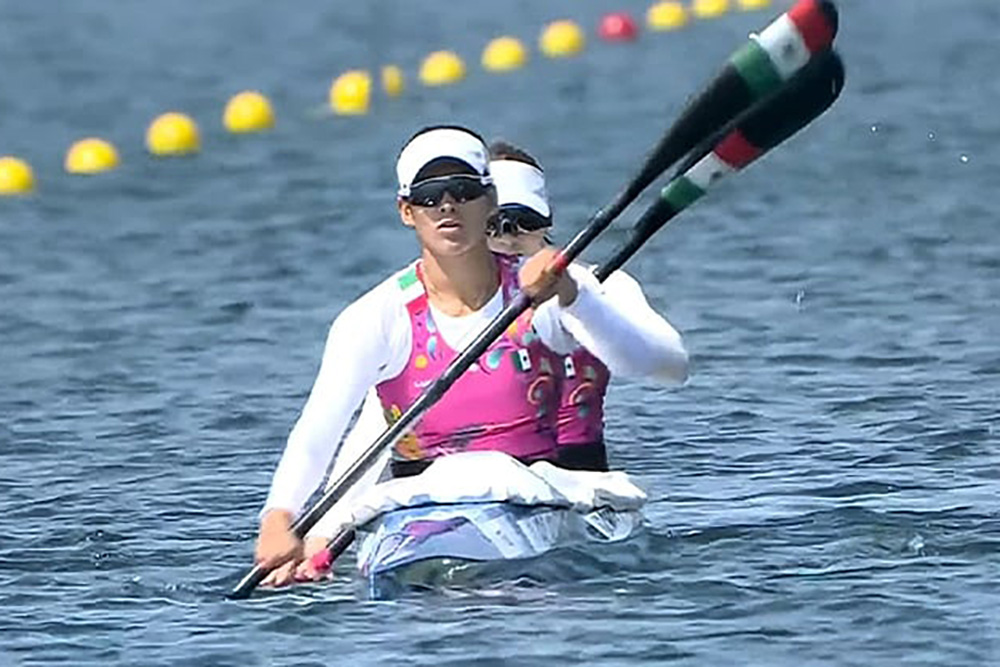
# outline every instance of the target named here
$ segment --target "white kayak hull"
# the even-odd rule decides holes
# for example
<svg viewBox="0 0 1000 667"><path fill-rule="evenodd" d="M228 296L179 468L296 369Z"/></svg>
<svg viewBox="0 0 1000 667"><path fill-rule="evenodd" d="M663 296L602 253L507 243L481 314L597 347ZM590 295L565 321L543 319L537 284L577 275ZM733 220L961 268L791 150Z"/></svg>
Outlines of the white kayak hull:
<svg viewBox="0 0 1000 667"><path fill-rule="evenodd" d="M540 505L518 505L502 502L426 506L402 509L387 513L366 525L361 532L357 558L359 573L367 579L422 561L434 559L477 562L534 558L557 548L591 543L611 543L627 539L641 527L642 515L636 510L619 511L606 507L583 512L564 507Z"/></svg>
<svg viewBox="0 0 1000 667"><path fill-rule="evenodd" d="M477 452L451 455L437 460L423 474L378 485L353 505L352 523L358 530L358 572L373 585L379 577L413 569L418 564L426 571L430 563L451 564L514 561L535 558L560 547L623 541L640 530L645 493L622 472L567 471L542 461L529 467L500 452Z"/></svg>

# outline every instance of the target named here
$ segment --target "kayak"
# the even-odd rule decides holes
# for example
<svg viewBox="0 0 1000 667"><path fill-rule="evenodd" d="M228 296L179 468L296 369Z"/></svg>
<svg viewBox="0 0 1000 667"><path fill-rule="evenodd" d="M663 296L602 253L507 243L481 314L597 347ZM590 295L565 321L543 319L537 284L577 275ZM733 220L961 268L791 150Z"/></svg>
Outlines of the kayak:
<svg viewBox="0 0 1000 667"><path fill-rule="evenodd" d="M438 458L422 474L377 484L356 498L349 516L343 516L341 530L356 526L358 536L357 567L373 597L384 597L387 589L431 587L443 581L452 581L471 564L519 561L536 558L558 548L623 541L640 531L646 494L623 472L569 471L543 461L527 466L501 452L466 452Z"/></svg>

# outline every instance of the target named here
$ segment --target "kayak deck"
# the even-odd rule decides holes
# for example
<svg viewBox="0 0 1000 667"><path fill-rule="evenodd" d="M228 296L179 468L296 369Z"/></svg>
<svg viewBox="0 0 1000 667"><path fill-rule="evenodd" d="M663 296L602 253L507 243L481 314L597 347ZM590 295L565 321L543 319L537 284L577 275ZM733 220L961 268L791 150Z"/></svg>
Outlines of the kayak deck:
<svg viewBox="0 0 1000 667"><path fill-rule="evenodd" d="M543 462L528 467L499 452L477 452L448 456L436 462L420 475L388 482L363 499L355 512L358 529L357 569L377 598L386 581L404 582L406 587L431 587L447 581L474 563L506 562L536 558L557 548L625 541L642 527L641 509L647 496L622 472L567 471Z"/></svg>

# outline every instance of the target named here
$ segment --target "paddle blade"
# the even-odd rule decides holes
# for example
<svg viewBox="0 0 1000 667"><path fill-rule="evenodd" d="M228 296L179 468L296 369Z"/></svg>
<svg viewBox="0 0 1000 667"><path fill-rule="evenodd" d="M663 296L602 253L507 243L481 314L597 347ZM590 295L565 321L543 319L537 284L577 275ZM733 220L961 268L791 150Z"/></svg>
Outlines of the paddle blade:
<svg viewBox="0 0 1000 667"><path fill-rule="evenodd" d="M733 53L721 71L698 93L687 102L679 117L650 154L631 186L637 195L674 163L753 104L776 91L806 65L814 55L829 49L836 35L839 21L835 5L829 0L801 0L787 12L774 21L758 35L753 35L748 43Z"/></svg>
<svg viewBox="0 0 1000 667"><path fill-rule="evenodd" d="M690 184L697 191L695 199L726 175L742 169L761 156L799 131L828 109L841 93L846 78L842 61L836 52L829 50L817 56L778 92L752 107L691 155L678 169L682 175L671 182L660 195L669 201L676 192ZM683 197L674 201L681 209L692 203Z"/></svg>
<svg viewBox="0 0 1000 667"><path fill-rule="evenodd" d="M828 50L817 56L776 93L751 107L693 152L678 170L680 174L663 189L659 199L639 218L626 242L594 272L601 281L624 264L652 235L678 214L703 196L707 190L729 174L741 170L767 152L799 131L829 108L839 95L844 85L845 75L842 61L834 51Z"/></svg>

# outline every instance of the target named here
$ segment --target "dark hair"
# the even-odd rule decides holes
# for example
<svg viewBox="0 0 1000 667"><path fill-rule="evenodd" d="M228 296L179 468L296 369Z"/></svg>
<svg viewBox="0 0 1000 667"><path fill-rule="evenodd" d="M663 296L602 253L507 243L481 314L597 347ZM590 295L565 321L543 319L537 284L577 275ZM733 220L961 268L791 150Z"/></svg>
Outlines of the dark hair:
<svg viewBox="0 0 1000 667"><path fill-rule="evenodd" d="M525 163L538 169L544 171L537 159L523 149L509 142L502 140L494 140L489 146L489 151L491 159L496 160L510 160Z"/></svg>

